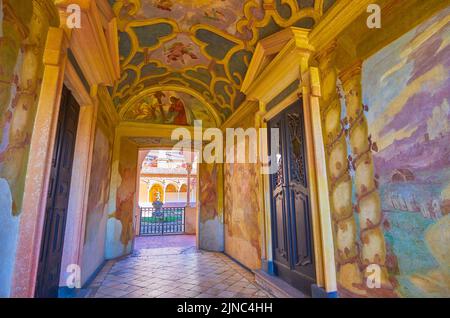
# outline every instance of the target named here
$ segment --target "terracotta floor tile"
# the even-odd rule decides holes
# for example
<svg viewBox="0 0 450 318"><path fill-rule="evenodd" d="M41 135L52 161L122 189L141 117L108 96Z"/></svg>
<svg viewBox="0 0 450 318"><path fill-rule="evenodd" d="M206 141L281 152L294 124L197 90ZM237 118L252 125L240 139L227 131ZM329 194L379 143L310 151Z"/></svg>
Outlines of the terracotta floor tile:
<svg viewBox="0 0 450 318"><path fill-rule="evenodd" d="M152 237L138 238L136 245L142 248L134 252L129 256L116 261L109 261L95 279L90 288L92 292L88 293L88 297L105 298L121 297L126 298L218 298L242 298L256 297L265 298L271 296L254 284L254 275L223 254L195 250L195 238L182 236L173 236L169 238L163 237Z"/></svg>

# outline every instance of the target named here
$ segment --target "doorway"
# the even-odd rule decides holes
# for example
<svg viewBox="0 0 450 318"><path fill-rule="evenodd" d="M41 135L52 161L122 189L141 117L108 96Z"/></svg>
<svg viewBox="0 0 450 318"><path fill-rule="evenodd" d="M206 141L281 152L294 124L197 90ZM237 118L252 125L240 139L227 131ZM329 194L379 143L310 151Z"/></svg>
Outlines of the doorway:
<svg viewBox="0 0 450 318"><path fill-rule="evenodd" d="M312 230L312 219L310 205L310 193L307 170L308 166L306 152L306 143L302 102L298 101L284 110L268 122L269 133L272 128L279 129L279 146L276 150L277 172L270 176L270 181L273 245L273 257L275 274L296 288L307 294L311 294L311 285L315 283L316 279ZM271 136L268 137L270 144Z"/></svg>
<svg viewBox="0 0 450 318"><path fill-rule="evenodd" d="M38 268L35 296L41 298L54 298L58 296L59 283L63 248L71 180L75 146L80 108L78 104L68 89L64 87L62 93L55 140L49 183L49 187L45 213L43 232Z"/></svg>
<svg viewBox="0 0 450 318"><path fill-rule="evenodd" d="M180 152L179 150L162 149L160 150L153 149L144 151L144 158L140 168L140 174L138 177L139 189L137 225L139 236L164 236L176 234L181 235L196 235L197 229L197 162L195 153Z"/></svg>

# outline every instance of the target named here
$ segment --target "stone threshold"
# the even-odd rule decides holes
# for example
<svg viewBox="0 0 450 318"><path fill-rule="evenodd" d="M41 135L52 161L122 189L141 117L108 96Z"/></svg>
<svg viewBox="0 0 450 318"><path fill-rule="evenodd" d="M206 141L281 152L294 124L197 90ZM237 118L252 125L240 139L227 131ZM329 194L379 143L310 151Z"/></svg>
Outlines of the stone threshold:
<svg viewBox="0 0 450 318"><path fill-rule="evenodd" d="M311 298L297 289L293 287L278 277L272 276L261 270L253 270L255 277L256 284L266 291L273 295L277 298Z"/></svg>

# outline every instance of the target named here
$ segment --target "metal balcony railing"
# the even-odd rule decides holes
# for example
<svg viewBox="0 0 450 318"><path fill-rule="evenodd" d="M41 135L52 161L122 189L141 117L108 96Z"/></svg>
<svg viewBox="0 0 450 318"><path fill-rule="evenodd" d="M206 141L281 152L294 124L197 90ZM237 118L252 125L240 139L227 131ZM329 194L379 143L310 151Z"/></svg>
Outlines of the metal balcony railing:
<svg viewBox="0 0 450 318"><path fill-rule="evenodd" d="M140 236L153 235L182 234L185 232L185 207L164 207L156 211L156 209L152 207L141 207L140 230Z"/></svg>

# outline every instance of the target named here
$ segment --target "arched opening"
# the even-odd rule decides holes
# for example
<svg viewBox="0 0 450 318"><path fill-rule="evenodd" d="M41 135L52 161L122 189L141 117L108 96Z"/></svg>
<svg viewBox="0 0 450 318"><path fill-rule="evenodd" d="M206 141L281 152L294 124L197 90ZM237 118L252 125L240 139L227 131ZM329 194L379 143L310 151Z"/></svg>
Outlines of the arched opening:
<svg viewBox="0 0 450 318"><path fill-rule="evenodd" d="M152 203L156 201L159 201L164 202L165 193L164 192L163 186L157 183L150 188L149 195L150 203Z"/></svg>
<svg viewBox="0 0 450 318"><path fill-rule="evenodd" d="M175 185L173 184L168 184L166 187L166 191L164 192L169 193L176 193L177 191L177 189Z"/></svg>
<svg viewBox="0 0 450 318"><path fill-rule="evenodd" d="M196 185L198 167L195 159L194 163L188 162L185 155L179 151L162 149L155 149L147 150L141 149L139 153L140 161L139 160L140 172L137 183L145 188L144 198L139 190L138 205L136 211L136 235L140 237L136 239L135 249L149 248L146 242L155 241L151 236L162 236L166 238L157 240L160 244L174 239L172 234L176 234L180 242L174 244L185 244L185 239L195 246L196 242L198 213L194 189ZM163 205L153 204L158 198ZM190 196L191 200L188 199L188 192ZM167 244L172 245L173 241Z"/></svg>
<svg viewBox="0 0 450 318"><path fill-rule="evenodd" d="M170 183L168 184L167 184L165 192L166 192L165 203L168 204L179 202L180 199L177 187L175 184L171 183Z"/></svg>

